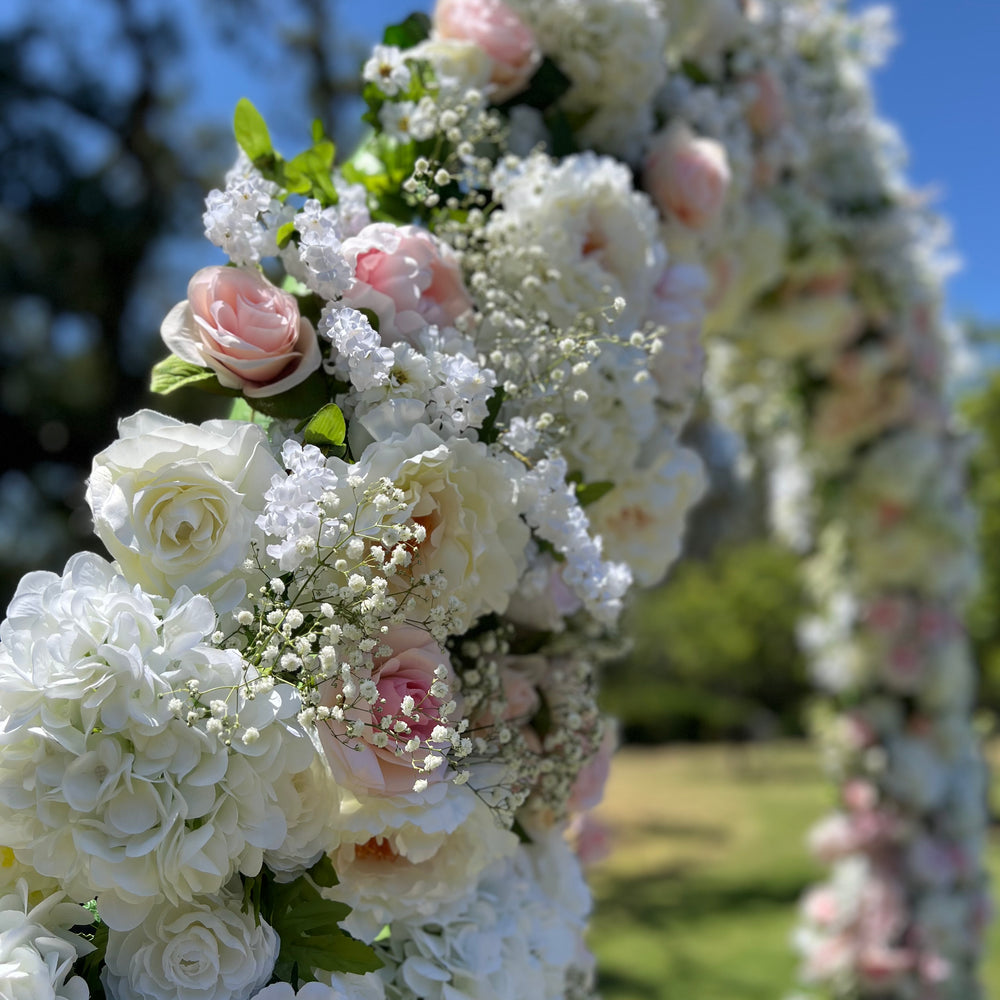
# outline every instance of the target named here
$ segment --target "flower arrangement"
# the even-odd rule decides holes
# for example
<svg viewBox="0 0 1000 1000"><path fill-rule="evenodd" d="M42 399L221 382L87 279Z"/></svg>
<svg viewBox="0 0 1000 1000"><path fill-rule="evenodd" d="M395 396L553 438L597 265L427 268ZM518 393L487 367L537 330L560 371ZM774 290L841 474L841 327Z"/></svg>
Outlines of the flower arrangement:
<svg viewBox="0 0 1000 1000"><path fill-rule="evenodd" d="M434 12L389 28L362 68L367 139L345 159L317 124L306 150L286 159L249 101L235 110L239 160L206 202L205 233L230 262L198 271L160 329L170 354L152 373L155 392L203 390L232 398L230 418L191 425L149 410L128 417L94 463L86 494L111 561L81 553L62 572L25 576L0 631L0 969L20 997L251 1000L482 1000L593 997L595 974L584 936L591 899L581 870L596 839L589 825L615 741L596 699L600 663L617 650L613 627L632 583L655 585L679 554L686 513L706 488L700 460L679 439L699 392L708 339L709 389L734 422L773 441L777 469L823 496L813 576L829 611L805 630L821 672L851 706L836 724L845 811L817 830L816 847L837 865L833 881L806 898L801 942L808 976L842 996L973 997L979 894L980 772L968 725L972 675L956 611L972 572L958 448L941 406L938 282L923 213L911 204L870 107L864 69L877 31L822 1L440 0ZM805 538L801 506L778 492L776 509Z"/></svg>

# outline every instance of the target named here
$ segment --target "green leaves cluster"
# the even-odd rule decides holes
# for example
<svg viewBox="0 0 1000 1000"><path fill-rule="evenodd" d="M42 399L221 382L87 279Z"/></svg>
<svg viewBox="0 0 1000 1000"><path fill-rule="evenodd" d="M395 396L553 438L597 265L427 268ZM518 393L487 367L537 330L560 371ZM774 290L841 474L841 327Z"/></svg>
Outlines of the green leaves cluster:
<svg viewBox="0 0 1000 1000"><path fill-rule="evenodd" d="M279 185L286 194L297 194L316 199L325 207L337 204L338 196L332 180L332 173L336 151L335 144L326 136L321 122L317 118L312 125L312 145L291 159L286 160L274 150L267 125L261 114L248 99L242 97L237 104L234 116L234 131L237 142L263 176ZM279 244L283 237L287 240L292 233L287 225L287 233L279 232Z"/></svg>
<svg viewBox="0 0 1000 1000"><path fill-rule="evenodd" d="M280 940L280 949L274 972L274 982L287 982L297 989L301 983L315 981L315 971L362 974L380 969L383 964L372 947L352 937L337 925L351 913L348 905L323 898L321 889L336 886L337 878L330 859L325 856L307 874L287 883L277 883L265 873L244 880L244 911L253 913L258 920L262 918L275 930Z"/></svg>

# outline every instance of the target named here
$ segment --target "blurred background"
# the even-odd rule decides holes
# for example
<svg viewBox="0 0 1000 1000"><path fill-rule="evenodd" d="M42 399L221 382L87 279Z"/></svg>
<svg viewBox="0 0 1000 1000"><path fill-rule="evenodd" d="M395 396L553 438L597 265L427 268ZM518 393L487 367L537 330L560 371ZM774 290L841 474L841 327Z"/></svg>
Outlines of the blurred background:
<svg viewBox="0 0 1000 1000"><path fill-rule="evenodd" d="M309 122L318 116L344 149L358 140L356 82L360 65L383 26L431 3L395 0L363 4L343 0L4 0L0 7L0 470L0 600L5 607L20 576L31 569L59 569L72 552L96 546L82 490L92 456L114 439L116 419L148 404L193 421L222 414L217 401L148 395L148 370L164 353L158 326L195 270L222 257L202 236L202 200L236 156L230 121L236 100L247 95L266 116L277 148L290 152L307 142ZM606 685L607 708L619 718L625 743L603 812L609 835L622 849L594 872L598 903L594 937L608 1000L660 996L700 1000L777 997L793 979L794 962L787 945L795 899L815 872L800 845L806 829L832 799L803 736L811 686L795 641L795 623L806 609L793 555L766 537L759 478L734 472L735 444L706 421L692 431L712 470L714 490L691 524L687 554L664 586L643 598L629 616L634 648ZM996 275L995 110L1000 84L990 46L1000 35L1000 6L993 0L966 0L958 7L903 0L897 6L900 47L875 82L883 114L899 125L912 150L913 182L937 188L939 208L956 223L956 250L965 263L950 287L951 314L970 339L956 366L956 402L974 437L972 491L980 504L985 585L968 618L982 666L982 724L989 732L1000 709L1000 380L1000 282ZM1000 964L990 974L1000 992Z"/></svg>

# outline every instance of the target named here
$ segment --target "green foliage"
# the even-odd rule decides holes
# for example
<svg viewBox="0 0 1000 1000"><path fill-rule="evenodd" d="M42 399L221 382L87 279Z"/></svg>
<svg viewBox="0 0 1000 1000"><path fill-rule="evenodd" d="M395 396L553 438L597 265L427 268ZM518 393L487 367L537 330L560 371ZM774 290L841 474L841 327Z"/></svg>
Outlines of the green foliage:
<svg viewBox="0 0 1000 1000"><path fill-rule="evenodd" d="M200 389L219 395L238 396L238 390L226 388L219 383L216 373L210 369L187 362L175 355L171 355L155 365L152 370L150 382L151 391L158 394L166 395L182 388L195 386Z"/></svg>
<svg viewBox="0 0 1000 1000"><path fill-rule="evenodd" d="M576 496L581 506L585 507L599 500L609 492L614 489L615 483L607 481L601 481L590 483L577 483L576 488Z"/></svg>
<svg viewBox="0 0 1000 1000"><path fill-rule="evenodd" d="M571 80L550 57L546 56L528 83L526 89L513 96L506 104L502 105L502 109L512 108L518 105L525 105L544 112L558 102L572 86Z"/></svg>
<svg viewBox="0 0 1000 1000"><path fill-rule="evenodd" d="M604 694L606 708L621 719L627 739L654 742L663 740L747 737L774 731L798 731L798 713L809 691L804 660L795 640L796 624L806 609L797 556L771 541L757 541L721 548L706 562L686 561L679 565L666 585L639 598L626 623L626 633L636 637L631 654L606 678Z"/></svg>
<svg viewBox="0 0 1000 1000"><path fill-rule="evenodd" d="M244 880L244 910L264 919L276 932L280 940L280 950L274 972L275 981L289 982L295 987L315 979L313 970L362 974L376 970L383 965L372 947L350 936L337 925L350 914L350 906L324 898L320 889L338 884L330 858L323 857L307 874L287 883L277 883L266 873Z"/></svg>
<svg viewBox="0 0 1000 1000"><path fill-rule="evenodd" d="M415 46L429 37L431 32L431 21L427 14L420 12L409 15L402 23L387 27L383 35L383 44L397 47L404 50Z"/></svg>
<svg viewBox="0 0 1000 1000"><path fill-rule="evenodd" d="M498 386L487 402L487 415L479 432L479 440L486 444L492 444L498 439L500 432L497 423L500 411L506 395L506 391L503 386Z"/></svg>
<svg viewBox="0 0 1000 1000"><path fill-rule="evenodd" d="M94 945L94 951L77 959L75 970L76 974L82 977L89 987L91 1000L103 1000L105 995L100 978L101 968L104 962L109 936L108 927L100 921L96 914L96 907L88 906L95 913L95 923L93 927L75 928L74 930Z"/></svg>
<svg viewBox="0 0 1000 1000"><path fill-rule="evenodd" d="M276 183L287 192L316 199L325 207L336 204L339 199L331 177L336 151L334 143L323 134L322 126L314 121L312 131L313 145L288 161L274 150L266 123L260 113L247 98L241 98L236 105L233 127L237 142L264 177ZM292 232L283 233L286 244Z"/></svg>

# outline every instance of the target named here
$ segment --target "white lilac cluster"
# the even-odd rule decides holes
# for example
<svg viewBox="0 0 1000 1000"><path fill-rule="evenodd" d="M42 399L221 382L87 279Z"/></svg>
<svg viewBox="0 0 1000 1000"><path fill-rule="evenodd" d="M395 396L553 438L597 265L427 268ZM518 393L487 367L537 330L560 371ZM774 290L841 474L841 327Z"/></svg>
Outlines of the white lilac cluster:
<svg viewBox="0 0 1000 1000"><path fill-rule="evenodd" d="M838 3L716 0L699 5L673 0L663 5L672 27L671 58L688 71L669 78L657 100L664 132L646 157L643 181L664 216L662 238L676 259L701 258L710 277L707 322L714 389L727 413L777 457L772 517L804 552L817 539L808 578L820 611L801 631L818 682L843 709L825 722L827 757L841 788L840 811L816 828L813 847L834 869L831 880L805 897L799 943L808 982L838 997L961 998L979 996L975 973L985 914L982 874L984 780L971 725L975 674L960 612L976 580L973 515L964 496L964 447L950 424L943 381L949 334L942 318L941 283L949 268L940 226L905 183L901 140L876 114L868 74L891 42L891 19L883 8L854 16ZM712 202L724 162L728 172L728 193Z"/></svg>

